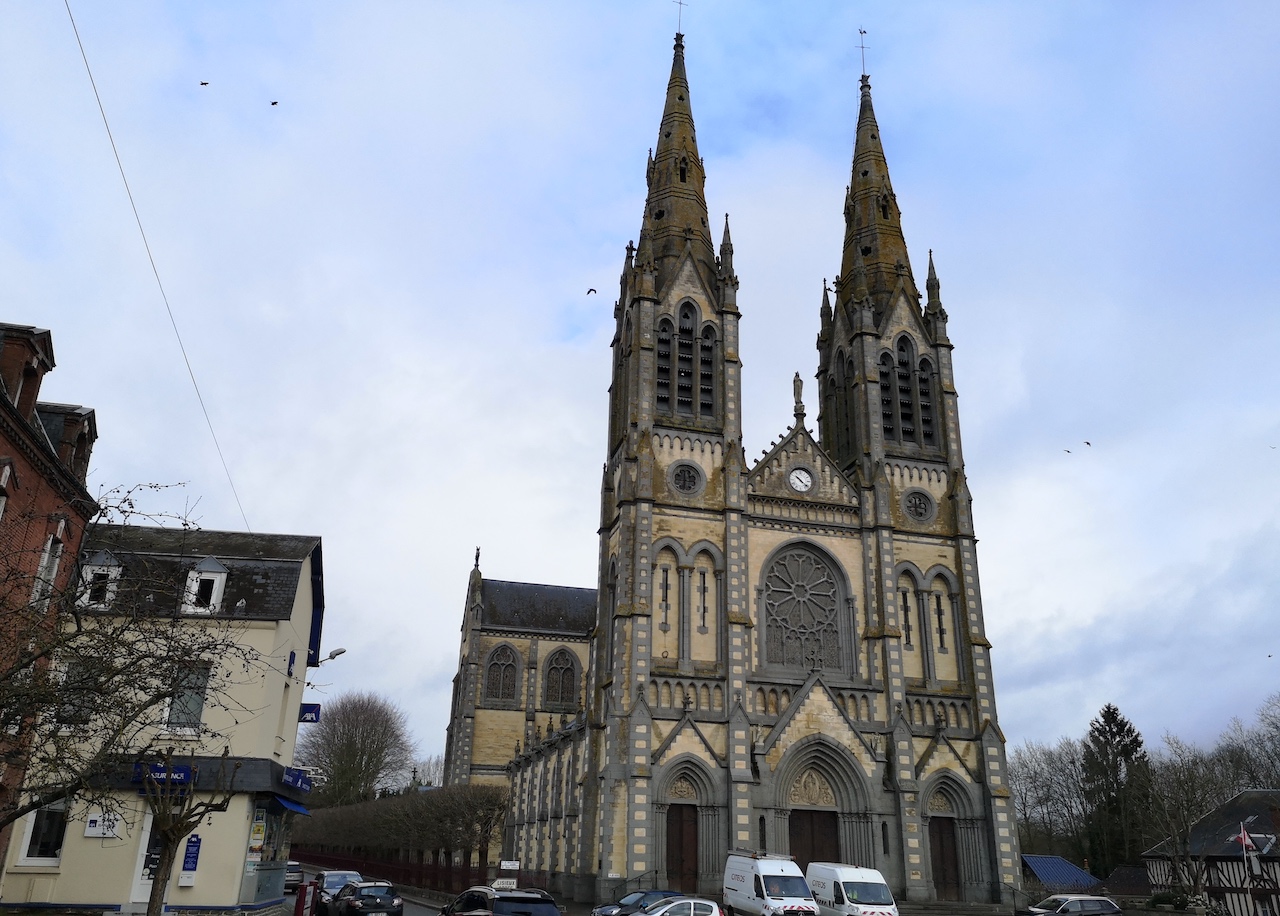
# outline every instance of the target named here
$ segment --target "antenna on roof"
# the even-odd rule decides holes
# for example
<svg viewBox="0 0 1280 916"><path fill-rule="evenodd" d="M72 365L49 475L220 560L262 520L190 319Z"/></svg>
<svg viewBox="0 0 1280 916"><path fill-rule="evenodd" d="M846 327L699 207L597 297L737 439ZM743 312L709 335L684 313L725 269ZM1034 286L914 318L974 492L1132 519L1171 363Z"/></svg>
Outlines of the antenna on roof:
<svg viewBox="0 0 1280 916"><path fill-rule="evenodd" d="M859 26L858 30L860 37L860 43L858 46L861 51L862 75L867 76L867 71L865 59L865 52L868 48L865 44L865 36L867 35L867 31Z"/></svg>

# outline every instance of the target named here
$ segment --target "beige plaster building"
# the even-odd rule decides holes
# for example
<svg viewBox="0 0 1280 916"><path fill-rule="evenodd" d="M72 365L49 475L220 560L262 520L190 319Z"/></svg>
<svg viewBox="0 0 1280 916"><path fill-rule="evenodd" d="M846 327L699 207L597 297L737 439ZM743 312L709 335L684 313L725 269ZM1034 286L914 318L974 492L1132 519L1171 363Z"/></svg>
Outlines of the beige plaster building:
<svg viewBox="0 0 1280 916"><path fill-rule="evenodd" d="M743 452L738 285L727 218L717 252L712 239L680 35L677 39L658 139L646 166L648 193L638 245L627 245L618 298L600 532L600 569L583 712L549 734L527 733L508 767L514 798L504 853L579 899L604 899L625 883L717 894L727 851L745 847L879 868L901 900L1008 904L1021 879L983 612L947 324L931 258L923 297L913 275L867 79L863 77L839 274L817 314L816 433L808 428L800 376L794 379L794 421L762 458L750 464ZM477 662L454 705L472 709L476 739L467 752L491 762L506 755L512 734L485 730L494 670L464 637L464 656ZM466 778L455 734L453 778Z"/></svg>
<svg viewBox="0 0 1280 916"><path fill-rule="evenodd" d="M307 781L291 768L307 666L318 665L324 603L320 539L311 537L106 525L94 528L85 538L80 563L82 613L109 616L133 583L145 580L141 604L188 627L217 627L243 649L233 660L212 657L192 665L157 720L143 726L139 747L174 747L177 765L192 766L196 793L230 789L235 793L228 811L208 816L180 850L165 900L169 909L231 914L285 912L283 885L291 818L305 811ZM104 804L95 805L75 799L33 812L16 823L0 886L0 907L12 910L64 907L86 912L143 912L159 856L139 773L125 761ZM222 749L229 748L229 767L222 768ZM76 719L69 719L68 731L73 737Z"/></svg>

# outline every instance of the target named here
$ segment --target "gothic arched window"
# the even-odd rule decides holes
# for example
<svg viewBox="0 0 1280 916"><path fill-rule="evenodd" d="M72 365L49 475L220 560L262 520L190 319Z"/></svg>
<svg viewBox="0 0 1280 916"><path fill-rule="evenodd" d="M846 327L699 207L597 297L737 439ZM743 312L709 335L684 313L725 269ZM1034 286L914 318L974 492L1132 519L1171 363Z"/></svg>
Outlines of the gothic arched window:
<svg viewBox="0 0 1280 916"><path fill-rule="evenodd" d="M898 339L896 350L896 392L899 434L899 442L915 442L916 436L915 403L912 388L912 366L914 359L913 347L906 335Z"/></svg>
<svg viewBox="0 0 1280 916"><path fill-rule="evenodd" d="M694 378L694 348L697 314L693 304L686 303L680 310L677 338L676 395L676 412L692 415L695 411L693 392Z"/></svg>
<svg viewBox="0 0 1280 916"><path fill-rule="evenodd" d="M713 328L707 326L702 332L700 348L699 371L699 415L705 417L713 416L715 403L714 392L714 370L715 332Z"/></svg>
<svg viewBox="0 0 1280 916"><path fill-rule="evenodd" d="M882 420L882 427L884 438L888 441L900 441L896 419L896 412L894 408L893 373L893 361L890 354L886 353L881 356L879 364L879 383L881 400Z"/></svg>
<svg viewBox="0 0 1280 916"><path fill-rule="evenodd" d="M765 663L812 670L816 668L839 669L842 665L839 613L841 590L836 572L828 563L811 550L797 547L785 550L777 556L764 575L761 589L764 615L766 620Z"/></svg>
<svg viewBox="0 0 1280 916"><path fill-rule="evenodd" d="M547 665L544 695L544 707L551 708L576 710L578 705L578 685L577 666L573 655L566 649L560 649L549 658Z"/></svg>
<svg viewBox="0 0 1280 916"><path fill-rule="evenodd" d="M659 412L671 413L671 385L673 328L670 320L664 318L659 322L657 338L656 389L656 407Z"/></svg>
<svg viewBox="0 0 1280 916"><path fill-rule="evenodd" d="M500 646L490 656L486 674L485 698L489 700L504 701L514 701L516 697L518 662L515 652L508 646Z"/></svg>
<svg viewBox="0 0 1280 916"><path fill-rule="evenodd" d="M935 446L934 419L934 376L931 363L926 359L922 359L919 364L918 384L919 400L919 412L922 444L926 446Z"/></svg>

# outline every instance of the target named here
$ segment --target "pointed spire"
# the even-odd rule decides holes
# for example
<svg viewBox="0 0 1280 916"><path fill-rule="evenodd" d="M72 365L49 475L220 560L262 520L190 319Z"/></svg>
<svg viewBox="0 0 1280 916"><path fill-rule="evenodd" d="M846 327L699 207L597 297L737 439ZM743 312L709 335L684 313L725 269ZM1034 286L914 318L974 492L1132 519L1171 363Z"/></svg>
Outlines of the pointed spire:
<svg viewBox="0 0 1280 916"><path fill-rule="evenodd" d="M651 231L652 255L658 266L657 288L661 289L667 279L666 273L672 270L688 244L697 263L709 282L715 275L715 255L710 233L704 194L705 172L698 150L685 65L683 35L676 34L673 59L657 146L651 151L646 173L649 191L646 205L645 224Z"/></svg>
<svg viewBox="0 0 1280 916"><path fill-rule="evenodd" d="M892 187L872 103L869 76L863 75L861 82L861 97L851 179L845 206L846 223L842 275L848 276L855 268L855 261L863 260L868 291L874 296L877 310L887 304L887 298L902 275L911 284L911 272L896 199Z"/></svg>
<svg viewBox="0 0 1280 916"><path fill-rule="evenodd" d="M820 310L820 329L819 340L826 340L829 336L833 319L833 314L829 294L830 290L824 277L822 302Z"/></svg>
<svg viewBox="0 0 1280 916"><path fill-rule="evenodd" d="M930 248L928 259L928 275L926 284L928 297L927 308L930 311L936 311L941 309L940 292L940 285L936 275L932 254L932 250Z"/></svg>
<svg viewBox="0 0 1280 916"><path fill-rule="evenodd" d="M729 219L729 214L725 213L725 219L724 230L720 250L720 260L723 272L727 275L733 276L733 247L730 234Z"/></svg>

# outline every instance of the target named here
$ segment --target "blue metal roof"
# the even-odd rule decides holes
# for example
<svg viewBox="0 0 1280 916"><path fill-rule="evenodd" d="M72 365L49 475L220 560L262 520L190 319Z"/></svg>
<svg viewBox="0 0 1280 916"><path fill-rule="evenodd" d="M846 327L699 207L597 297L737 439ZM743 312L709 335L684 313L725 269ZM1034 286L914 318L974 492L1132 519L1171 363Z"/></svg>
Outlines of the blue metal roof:
<svg viewBox="0 0 1280 916"><path fill-rule="evenodd" d="M1088 892L1100 886L1102 882L1091 874L1060 856L1048 855L1022 855L1025 868L1029 869L1046 889L1056 893L1071 892Z"/></svg>

